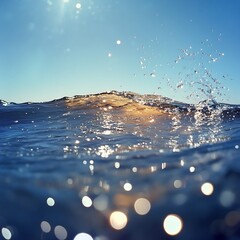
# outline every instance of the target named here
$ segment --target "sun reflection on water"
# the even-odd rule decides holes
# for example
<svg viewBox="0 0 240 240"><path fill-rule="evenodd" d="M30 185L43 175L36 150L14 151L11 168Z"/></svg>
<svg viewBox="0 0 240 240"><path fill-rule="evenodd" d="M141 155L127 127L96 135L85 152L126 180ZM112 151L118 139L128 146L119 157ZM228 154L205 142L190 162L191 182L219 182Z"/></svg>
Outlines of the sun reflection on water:
<svg viewBox="0 0 240 240"><path fill-rule="evenodd" d="M96 152L96 154L104 158L108 158L110 155L114 153L114 150L108 145L103 145L99 147L98 148Z"/></svg>

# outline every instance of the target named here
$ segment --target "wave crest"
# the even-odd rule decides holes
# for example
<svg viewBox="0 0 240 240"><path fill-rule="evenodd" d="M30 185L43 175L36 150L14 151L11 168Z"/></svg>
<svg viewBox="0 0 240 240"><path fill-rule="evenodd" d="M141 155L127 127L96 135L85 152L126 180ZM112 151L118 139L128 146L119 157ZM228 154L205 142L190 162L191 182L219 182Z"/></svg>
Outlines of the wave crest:
<svg viewBox="0 0 240 240"><path fill-rule="evenodd" d="M73 97L65 97L47 102L39 103L42 104L51 104L64 105L68 107L86 109L91 109L98 108L103 110L106 109L110 110L113 109L118 109L122 110L126 112L130 112L138 114L159 114L163 112L172 112L177 111L189 113L193 113L200 112L206 115L221 115L225 117L240 117L240 105L227 104L223 103L217 103L213 101L205 100L207 101L202 101L197 104L189 104L177 101L160 95L150 94L140 94L128 91L119 92L117 91L110 91L95 94L81 95L76 95ZM8 102L0 99L0 106L4 107L13 105L40 104L38 103L34 103L26 102L28 103L17 104L13 102Z"/></svg>

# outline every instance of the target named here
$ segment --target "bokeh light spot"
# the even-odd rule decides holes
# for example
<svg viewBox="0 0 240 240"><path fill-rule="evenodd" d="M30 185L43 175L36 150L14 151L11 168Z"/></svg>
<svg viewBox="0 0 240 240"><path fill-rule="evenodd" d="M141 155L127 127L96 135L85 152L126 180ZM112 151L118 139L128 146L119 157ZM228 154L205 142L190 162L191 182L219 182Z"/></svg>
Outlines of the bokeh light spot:
<svg viewBox="0 0 240 240"><path fill-rule="evenodd" d="M182 181L180 180L175 180L174 183L174 187L177 188L181 188L182 186Z"/></svg>
<svg viewBox="0 0 240 240"><path fill-rule="evenodd" d="M114 166L116 167L114 168L118 168L116 169L120 168L120 163L119 162L115 162Z"/></svg>
<svg viewBox="0 0 240 240"><path fill-rule="evenodd" d="M2 237L3 235L4 239L8 239L7 240L11 239L12 235L11 231L7 228L2 228L1 233L2 231Z"/></svg>
<svg viewBox="0 0 240 240"><path fill-rule="evenodd" d="M86 196L85 195L82 199L82 204L87 208L91 207L92 205L92 201L90 197Z"/></svg>
<svg viewBox="0 0 240 240"><path fill-rule="evenodd" d="M149 202L150 201L144 198L140 198L136 200L134 204L134 208L137 214L141 215L145 215L150 211L151 207L151 203Z"/></svg>
<svg viewBox="0 0 240 240"><path fill-rule="evenodd" d="M132 172L136 173L137 171L137 167L133 167L132 170Z"/></svg>
<svg viewBox="0 0 240 240"><path fill-rule="evenodd" d="M76 6L77 9L81 9L82 5L79 3L77 3Z"/></svg>
<svg viewBox="0 0 240 240"><path fill-rule="evenodd" d="M48 233L51 231L51 227L49 223L46 221L42 221L40 225L43 232Z"/></svg>
<svg viewBox="0 0 240 240"><path fill-rule="evenodd" d="M207 196L208 196L212 194L214 190L214 188L212 184L208 182L207 182L203 184L202 183L201 189L202 193Z"/></svg>
<svg viewBox="0 0 240 240"><path fill-rule="evenodd" d="M103 211L107 209L108 207L108 200L106 196L104 195L99 195L99 196L95 198L93 204L95 208L96 209L100 211Z"/></svg>
<svg viewBox="0 0 240 240"><path fill-rule="evenodd" d="M193 166L192 165L189 169L189 170L191 173L195 172L195 167Z"/></svg>
<svg viewBox="0 0 240 240"><path fill-rule="evenodd" d="M232 211L228 213L225 218L225 221L228 226L233 227L237 226L240 222L240 211Z"/></svg>
<svg viewBox="0 0 240 240"><path fill-rule="evenodd" d="M227 207L229 207L234 203L235 199L235 195L232 191L228 190L224 191L220 194L219 200L222 206Z"/></svg>
<svg viewBox="0 0 240 240"><path fill-rule="evenodd" d="M123 187L125 191L131 191L132 189L132 185L129 183L125 183Z"/></svg>
<svg viewBox="0 0 240 240"><path fill-rule="evenodd" d="M52 207L53 206L55 205L55 200L53 198L49 197L48 199L47 197L47 205Z"/></svg>
<svg viewBox="0 0 240 240"><path fill-rule="evenodd" d="M110 223L113 228L117 230L121 230L122 229L127 225L128 219L126 215L127 214L123 214L125 213L118 211L114 211L116 212L112 212L112 214L110 216Z"/></svg>
<svg viewBox="0 0 240 240"><path fill-rule="evenodd" d="M91 237L92 236L86 233L80 233L76 235L73 240L93 240L93 238Z"/></svg>
<svg viewBox="0 0 240 240"><path fill-rule="evenodd" d="M172 236L174 236L180 233L183 227L183 222L181 218L177 215L172 214L170 215L169 215L164 219L163 226L166 233Z"/></svg>
<svg viewBox="0 0 240 240"><path fill-rule="evenodd" d="M65 240L67 237L67 233L66 229L62 226L59 225L55 227L54 232L55 235L57 239L61 240Z"/></svg>

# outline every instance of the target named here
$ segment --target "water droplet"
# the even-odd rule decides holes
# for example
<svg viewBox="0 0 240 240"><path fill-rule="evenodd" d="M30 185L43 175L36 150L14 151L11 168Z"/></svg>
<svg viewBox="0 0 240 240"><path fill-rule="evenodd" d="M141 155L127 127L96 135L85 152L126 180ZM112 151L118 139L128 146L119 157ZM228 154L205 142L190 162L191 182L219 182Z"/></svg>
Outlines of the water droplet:
<svg viewBox="0 0 240 240"><path fill-rule="evenodd" d="M155 73L151 73L150 76L154 78L156 77L156 74Z"/></svg>
<svg viewBox="0 0 240 240"><path fill-rule="evenodd" d="M184 86L183 82L179 82L178 86L177 84L177 88L178 88L182 89Z"/></svg>

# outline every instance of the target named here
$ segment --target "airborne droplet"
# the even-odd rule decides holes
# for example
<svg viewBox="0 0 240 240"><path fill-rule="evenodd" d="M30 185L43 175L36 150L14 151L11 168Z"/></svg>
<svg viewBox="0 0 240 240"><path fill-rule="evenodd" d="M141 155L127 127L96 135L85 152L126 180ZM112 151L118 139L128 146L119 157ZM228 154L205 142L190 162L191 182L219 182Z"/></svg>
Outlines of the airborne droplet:
<svg viewBox="0 0 240 240"><path fill-rule="evenodd" d="M155 73L151 73L150 76L154 78L156 77L156 74Z"/></svg>
<svg viewBox="0 0 240 240"><path fill-rule="evenodd" d="M178 88L182 89L184 86L183 82L182 81L178 83L177 88Z"/></svg>

